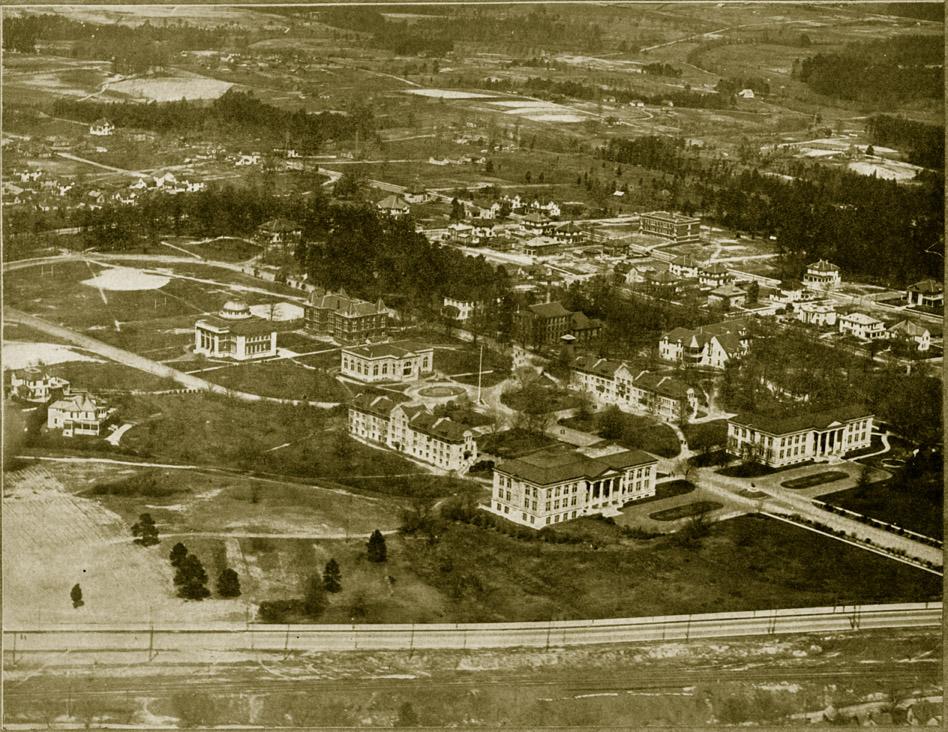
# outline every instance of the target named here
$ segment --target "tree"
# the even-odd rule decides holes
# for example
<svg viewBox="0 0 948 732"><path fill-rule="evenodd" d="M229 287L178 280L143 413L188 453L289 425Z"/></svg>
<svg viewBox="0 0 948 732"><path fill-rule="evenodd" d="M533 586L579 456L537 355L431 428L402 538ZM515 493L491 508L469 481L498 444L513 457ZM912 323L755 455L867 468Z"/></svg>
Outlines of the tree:
<svg viewBox="0 0 948 732"><path fill-rule="evenodd" d="M210 592L207 587L208 577L203 565L195 555L189 553L181 562L175 576L174 581L178 588L178 595L186 599L202 600L209 596Z"/></svg>
<svg viewBox="0 0 948 732"><path fill-rule="evenodd" d="M857 477L856 487L857 493L863 494L867 491L869 486L872 482L872 468L867 464L863 464Z"/></svg>
<svg viewBox="0 0 948 732"><path fill-rule="evenodd" d="M342 588L341 581L341 571L339 566L334 558L330 558L325 566L323 574L323 582L324 588L327 592L332 593L340 592Z"/></svg>
<svg viewBox="0 0 948 732"><path fill-rule="evenodd" d="M316 617L320 616L327 606L326 591L324 586L322 577L318 575L311 575L306 579L303 603L303 608L307 615L311 617Z"/></svg>
<svg viewBox="0 0 948 732"><path fill-rule="evenodd" d="M77 583L71 590L70 595L74 609L84 606L83 594L80 585Z"/></svg>
<svg viewBox="0 0 948 732"><path fill-rule="evenodd" d="M387 550L385 538L377 528L372 533L367 543L367 554L369 561L380 563L385 562L387 558Z"/></svg>
<svg viewBox="0 0 948 732"><path fill-rule="evenodd" d="M344 459L348 458L352 453L352 440L345 430L341 430L337 432L334 442L334 452L337 457Z"/></svg>
<svg viewBox="0 0 948 732"><path fill-rule="evenodd" d="M217 592L220 597L229 598L239 597L241 593L239 578L237 572L231 568L224 568L218 576L217 585Z"/></svg>
<svg viewBox="0 0 948 732"><path fill-rule="evenodd" d="M450 218L454 221L460 221L464 219L465 215L465 208L463 203L456 197L451 200L451 209Z"/></svg>
<svg viewBox="0 0 948 732"><path fill-rule="evenodd" d="M395 723L395 727L415 727L420 726L420 721L418 716L411 703L406 701L399 707L397 719Z"/></svg>
<svg viewBox="0 0 948 732"><path fill-rule="evenodd" d="M747 289L747 300L748 304L754 304L758 302L760 287L758 281L752 281Z"/></svg>
<svg viewBox="0 0 948 732"><path fill-rule="evenodd" d="M136 538L134 542L142 546L151 546L159 543L158 532L153 519L149 513L144 513L139 516L139 521L134 524L132 528L132 533Z"/></svg>
<svg viewBox="0 0 948 732"><path fill-rule="evenodd" d="M176 569L178 569L183 561L188 555L188 550L180 541L173 546L169 556L171 565Z"/></svg>

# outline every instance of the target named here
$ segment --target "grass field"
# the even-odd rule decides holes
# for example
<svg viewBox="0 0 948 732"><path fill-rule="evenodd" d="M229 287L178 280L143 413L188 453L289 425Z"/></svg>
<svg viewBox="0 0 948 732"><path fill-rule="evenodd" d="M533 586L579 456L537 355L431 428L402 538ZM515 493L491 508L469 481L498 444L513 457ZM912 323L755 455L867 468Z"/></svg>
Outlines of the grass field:
<svg viewBox="0 0 948 732"><path fill-rule="evenodd" d="M687 504L655 512L649 515L649 518L660 521L671 521L707 513L722 507L722 504L714 501L698 501L696 502Z"/></svg>
<svg viewBox="0 0 948 732"><path fill-rule="evenodd" d="M483 436L478 439L479 452L492 454L504 459L514 458L540 449L561 443L543 434L517 429L511 429Z"/></svg>
<svg viewBox="0 0 948 732"><path fill-rule="evenodd" d="M123 365L110 362L97 363L79 362L66 362L48 368L48 372L69 380L73 389L86 390L103 394L115 390L138 390L153 391L180 388L179 384L171 380L158 377Z"/></svg>
<svg viewBox="0 0 948 732"><path fill-rule="evenodd" d="M828 503L932 537L941 539L944 534L943 492L939 490L925 491L900 489L896 482L888 480L861 489L857 488L835 493L825 499Z"/></svg>
<svg viewBox="0 0 948 732"><path fill-rule="evenodd" d="M640 449L664 457L671 458L679 454L680 448L678 437L670 427L659 420L648 416L622 413L623 426L622 434L613 440L627 449ZM598 423L595 414L588 417L577 416L560 420L560 424L575 429L600 435L604 434Z"/></svg>
<svg viewBox="0 0 948 732"><path fill-rule="evenodd" d="M782 482L780 486L796 490L808 488L846 478L849 477L847 473L840 471L825 471Z"/></svg>
<svg viewBox="0 0 948 732"><path fill-rule="evenodd" d="M325 371L308 369L286 360L269 362L238 364L204 372L199 375L209 381L240 391L269 396L301 400L336 402L348 399L351 395L346 387Z"/></svg>

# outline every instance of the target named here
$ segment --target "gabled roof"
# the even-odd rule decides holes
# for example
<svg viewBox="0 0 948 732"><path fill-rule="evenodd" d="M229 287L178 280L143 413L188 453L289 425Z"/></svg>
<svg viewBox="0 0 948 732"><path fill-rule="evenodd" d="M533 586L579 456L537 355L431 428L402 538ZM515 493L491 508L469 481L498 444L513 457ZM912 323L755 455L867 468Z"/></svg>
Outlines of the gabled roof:
<svg viewBox="0 0 948 732"><path fill-rule="evenodd" d="M506 473L538 485L547 485L572 480L596 478L612 470L620 470L631 466L648 464L658 461L653 455L637 450L628 450L593 458L576 451L564 451L553 449L538 452L516 459L503 462L496 467L498 471Z"/></svg>
<svg viewBox="0 0 948 732"><path fill-rule="evenodd" d="M321 290L317 290L310 294L309 305L316 308L333 310L344 315L359 316L382 314L388 311L380 298L375 304L346 295L344 291L339 293L328 292Z"/></svg>
<svg viewBox="0 0 948 732"><path fill-rule="evenodd" d="M397 195L393 194L382 199L376 204L377 208L384 210L406 210L411 209L404 199Z"/></svg>
<svg viewBox="0 0 948 732"><path fill-rule="evenodd" d="M843 314L839 316L840 320L846 320L854 323L858 323L864 325L871 325L883 322L878 319L861 312L853 312L848 314Z"/></svg>
<svg viewBox="0 0 948 732"><path fill-rule="evenodd" d="M710 274L729 274L727 267L723 264L719 263L714 263L712 264L708 264L702 265L700 269L701 273Z"/></svg>
<svg viewBox="0 0 948 732"><path fill-rule="evenodd" d="M106 409L105 404L99 402L99 400L86 392L76 392L55 401L50 407L52 409L74 412L81 411L89 411L94 412Z"/></svg>
<svg viewBox="0 0 948 732"><path fill-rule="evenodd" d="M261 225L261 229L274 233L288 233L301 230L301 226L294 222L288 219L280 217L269 221Z"/></svg>
<svg viewBox="0 0 948 732"><path fill-rule="evenodd" d="M711 290L710 294L725 297L733 297L747 294L741 289L733 284L726 284Z"/></svg>
<svg viewBox="0 0 948 732"><path fill-rule="evenodd" d="M837 266L824 259L821 259L807 266L807 271L828 272L837 272L840 268Z"/></svg>
<svg viewBox="0 0 948 732"><path fill-rule="evenodd" d="M588 330L602 327L602 322L596 319L590 318L580 311L571 313L571 328L574 330Z"/></svg>
<svg viewBox="0 0 948 732"><path fill-rule="evenodd" d="M848 405L837 408L808 414L798 414L781 417L764 416L747 413L737 415L727 420L742 426L776 435L786 434L810 429L823 430L835 423L843 424L852 420L873 416L872 411L861 405Z"/></svg>
<svg viewBox="0 0 948 732"><path fill-rule="evenodd" d="M694 268L700 266L701 263L696 260L693 256L689 254L681 255L672 260L672 264L682 267Z"/></svg>
<svg viewBox="0 0 948 732"><path fill-rule="evenodd" d="M636 377L632 382L635 387L661 395L677 399L687 399L689 388L687 384L673 377L666 374L649 372L643 372Z"/></svg>
<svg viewBox="0 0 948 732"><path fill-rule="evenodd" d="M359 411L372 414L383 417L387 419L392 411L398 404L391 396L378 394L369 392L364 392L357 395L350 404L350 407Z"/></svg>
<svg viewBox="0 0 948 732"><path fill-rule="evenodd" d="M463 443L470 432L470 428L445 417L439 417L427 412L422 406L421 411L410 417L410 428L440 440L455 443Z"/></svg>
<svg viewBox="0 0 948 732"><path fill-rule="evenodd" d="M546 318L562 317L569 316L570 312L558 301L529 305L528 310L539 317Z"/></svg>
<svg viewBox="0 0 948 732"><path fill-rule="evenodd" d="M573 369L583 372L612 378L618 370L625 362L606 359L588 355L583 355L574 359L571 365Z"/></svg>
<svg viewBox="0 0 948 732"><path fill-rule="evenodd" d="M909 320L901 320L890 326L888 330L894 333L900 333L914 337L920 337L927 333L931 336L931 331L926 327L915 323Z"/></svg>
<svg viewBox="0 0 948 732"><path fill-rule="evenodd" d="M907 289L910 292L915 292L923 294L943 294L944 290L944 284L932 279L927 279L910 285Z"/></svg>

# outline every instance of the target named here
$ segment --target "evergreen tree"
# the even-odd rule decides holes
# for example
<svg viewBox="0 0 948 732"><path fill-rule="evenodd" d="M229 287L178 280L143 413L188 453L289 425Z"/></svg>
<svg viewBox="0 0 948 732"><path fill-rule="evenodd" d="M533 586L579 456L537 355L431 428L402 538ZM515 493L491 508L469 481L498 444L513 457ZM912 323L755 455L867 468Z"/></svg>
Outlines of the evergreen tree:
<svg viewBox="0 0 948 732"><path fill-rule="evenodd" d="M217 592L220 597L229 598L239 597L241 593L239 578L235 570L231 568L225 568L220 572L217 582Z"/></svg>
<svg viewBox="0 0 948 732"><path fill-rule="evenodd" d="M322 578L318 575L311 575L306 579L305 591L303 601L303 608L307 615L315 618L322 614L327 605L326 592Z"/></svg>
<svg viewBox="0 0 948 732"><path fill-rule="evenodd" d="M83 607L84 603L82 591L80 585L77 583L71 590L70 595L74 609L76 608Z"/></svg>
<svg viewBox="0 0 948 732"><path fill-rule="evenodd" d="M385 562L387 558L387 549L385 539L381 532L377 528L371 535L367 543L367 554L369 561L380 563Z"/></svg>
<svg viewBox="0 0 948 732"><path fill-rule="evenodd" d="M330 558L325 566L323 574L323 581L324 587L327 592L334 593L340 592L342 588L341 581L341 571L339 566L334 558Z"/></svg>
<svg viewBox="0 0 948 732"><path fill-rule="evenodd" d="M415 727L420 726L420 721L418 716L411 703L406 701L399 707L397 719L395 725L397 727Z"/></svg>
<svg viewBox="0 0 948 732"><path fill-rule="evenodd" d="M139 516L139 521L134 524L132 528L132 533L136 538L134 542L142 546L151 546L159 543L158 532L153 519L149 513L144 513Z"/></svg>
<svg viewBox="0 0 948 732"><path fill-rule="evenodd" d="M175 576L174 581L178 588L178 595L186 599L201 600L209 596L210 592L207 587L208 577L203 565L195 555L189 554L182 561Z"/></svg>
<svg viewBox="0 0 948 732"><path fill-rule="evenodd" d="M188 550L180 541L174 545L171 551L169 557L171 565L176 569L178 569L183 561L188 555Z"/></svg>

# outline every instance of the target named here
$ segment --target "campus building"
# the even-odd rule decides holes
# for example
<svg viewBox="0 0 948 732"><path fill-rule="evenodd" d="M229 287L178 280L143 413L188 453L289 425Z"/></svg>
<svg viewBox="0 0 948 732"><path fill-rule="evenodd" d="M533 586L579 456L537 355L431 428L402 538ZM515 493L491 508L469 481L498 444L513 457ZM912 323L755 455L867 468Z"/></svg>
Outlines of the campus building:
<svg viewBox="0 0 948 732"><path fill-rule="evenodd" d="M514 314L514 327L517 339L525 345L537 347L559 343L563 336L572 334L574 342L585 343L598 337L602 328L601 321L589 318L580 312L570 312L559 302L549 302L532 305Z"/></svg>
<svg viewBox="0 0 948 732"><path fill-rule="evenodd" d="M194 327L195 343L194 352L212 358L228 358L240 361L271 357L277 355L277 332L272 322L254 317L245 303L240 301L229 301L224 305L216 316L208 316L197 321Z"/></svg>
<svg viewBox="0 0 948 732"><path fill-rule="evenodd" d="M364 443L393 450L419 461L443 470L461 472L466 470L477 460L477 447L472 429L444 417L436 417L423 406L398 403L388 396L366 393L358 395L350 404L348 412L348 431L350 436Z"/></svg>
<svg viewBox="0 0 948 732"><path fill-rule="evenodd" d="M387 343L345 347L341 350L341 375L366 383L387 382L405 382L417 380L433 372L433 349L429 347L419 347L408 344L401 345Z"/></svg>
<svg viewBox="0 0 948 732"><path fill-rule="evenodd" d="M642 233L655 235L678 243L697 242L700 238L700 219L664 211L657 211L640 214L640 229Z"/></svg>
<svg viewBox="0 0 948 732"><path fill-rule="evenodd" d="M661 360L692 366L722 369L732 358L738 358L746 352L749 346L749 334L746 324L743 320L738 319L700 327L696 329L676 328L662 336L658 345Z"/></svg>
<svg viewBox="0 0 948 732"><path fill-rule="evenodd" d="M550 449L500 463L494 470L491 501L488 510L518 524L536 529L588 515L615 512L627 503L655 495L657 458L640 450L596 451L586 447L586 451Z"/></svg>
<svg viewBox="0 0 948 732"><path fill-rule="evenodd" d="M10 392L13 397L26 401L38 403L46 403L57 392L64 394L69 394L69 382L62 378L50 375L38 368L29 367L21 370L12 371L10 381Z"/></svg>
<svg viewBox="0 0 948 732"><path fill-rule="evenodd" d="M852 405L817 413L802 414L786 417L768 417L749 414L741 414L728 419L727 452L744 459L754 459L773 468L811 460L823 460L843 457L846 453L870 446L873 421L873 415L862 406Z"/></svg>
<svg viewBox="0 0 948 732"><path fill-rule="evenodd" d="M350 297L342 290L338 294L317 288L310 296L309 300L304 306L305 327L314 334L329 336L343 344L354 344L384 338L387 332L389 311L380 298L375 304Z"/></svg>
<svg viewBox="0 0 948 732"><path fill-rule="evenodd" d="M588 393L598 406L615 406L624 410L651 414L666 421L677 422L695 417L698 401L694 389L671 375L645 371L633 371L626 362L588 356L578 356L571 365L570 388Z"/></svg>
<svg viewBox="0 0 948 732"><path fill-rule="evenodd" d="M808 265L803 278L803 283L806 288L817 290L830 290L838 287L841 283L841 277L839 267L823 259L821 259L816 262Z"/></svg>
<svg viewBox="0 0 948 732"><path fill-rule="evenodd" d="M48 408L47 417L47 428L61 430L64 437L81 436L99 436L115 412L115 408L110 408L101 400L85 392L76 392L50 403Z"/></svg>

